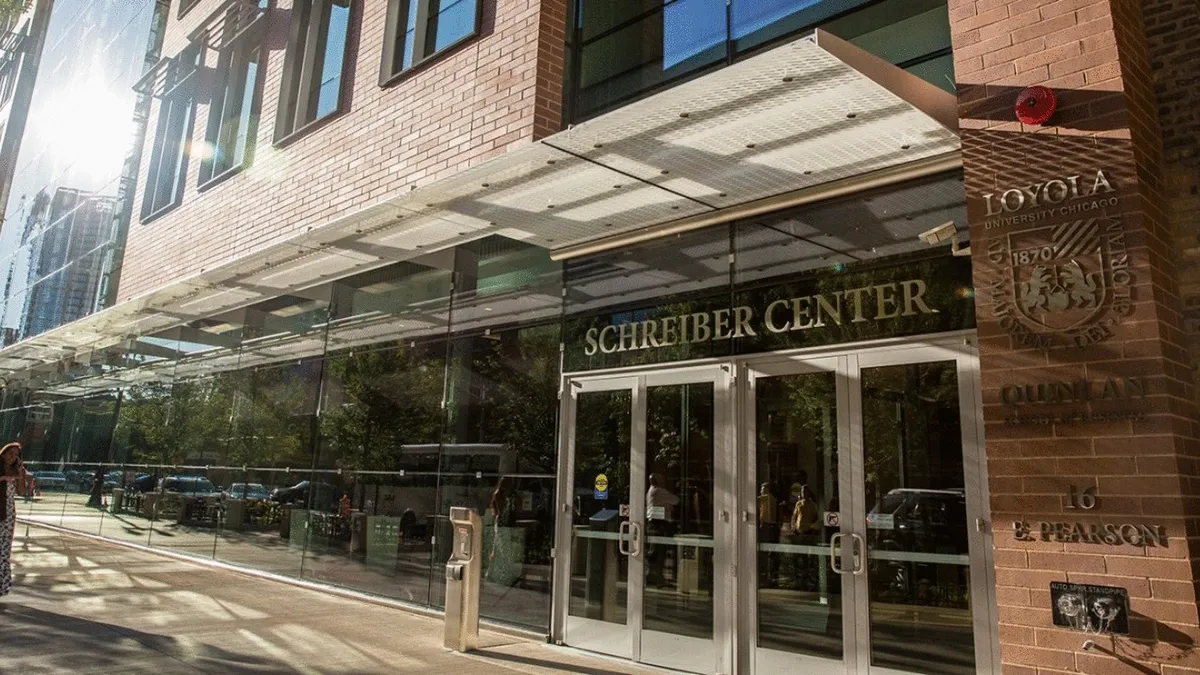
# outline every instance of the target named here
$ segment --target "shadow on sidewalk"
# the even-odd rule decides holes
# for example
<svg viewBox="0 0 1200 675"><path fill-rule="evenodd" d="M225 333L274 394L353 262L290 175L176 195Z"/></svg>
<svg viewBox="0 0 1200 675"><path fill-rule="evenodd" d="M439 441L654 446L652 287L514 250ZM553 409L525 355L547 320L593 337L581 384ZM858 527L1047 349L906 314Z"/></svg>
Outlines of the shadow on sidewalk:
<svg viewBox="0 0 1200 675"><path fill-rule="evenodd" d="M119 626L41 610L13 602L0 603L0 623L3 627L3 674L15 662L24 662L20 672L161 672L165 666L189 666L208 672L234 672L267 675L294 673L294 669L273 660L229 651L208 645L192 643L184 644L174 638L144 632ZM171 663L165 659L173 659L179 663Z"/></svg>
<svg viewBox="0 0 1200 675"><path fill-rule="evenodd" d="M470 652L471 656L486 660L502 661L526 666L550 669L566 673L578 673L588 675L627 675L627 671L622 671L599 669L593 666L581 666L543 659L500 652L496 652L484 649Z"/></svg>

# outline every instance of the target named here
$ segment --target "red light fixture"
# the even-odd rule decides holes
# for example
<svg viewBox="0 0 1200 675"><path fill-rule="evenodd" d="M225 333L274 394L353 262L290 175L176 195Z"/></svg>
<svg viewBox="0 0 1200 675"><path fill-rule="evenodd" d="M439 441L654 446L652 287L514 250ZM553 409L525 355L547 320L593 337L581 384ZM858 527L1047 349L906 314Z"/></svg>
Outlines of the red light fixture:
<svg viewBox="0 0 1200 675"><path fill-rule="evenodd" d="M1053 91L1043 86L1033 86L1027 88L1018 96L1015 108L1017 117L1023 124L1032 125L1042 125L1049 121L1057 109L1057 100Z"/></svg>

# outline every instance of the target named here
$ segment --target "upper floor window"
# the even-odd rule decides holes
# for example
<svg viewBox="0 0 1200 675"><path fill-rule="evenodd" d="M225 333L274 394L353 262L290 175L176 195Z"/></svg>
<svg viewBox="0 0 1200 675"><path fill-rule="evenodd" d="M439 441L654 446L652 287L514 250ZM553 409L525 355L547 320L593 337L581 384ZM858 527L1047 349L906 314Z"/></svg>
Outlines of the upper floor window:
<svg viewBox="0 0 1200 675"><path fill-rule="evenodd" d="M179 0L178 17L181 18L197 5L199 4L200 0Z"/></svg>
<svg viewBox="0 0 1200 675"><path fill-rule="evenodd" d="M389 0L380 83L385 84L410 69L478 34L479 30L481 3L477 0Z"/></svg>
<svg viewBox="0 0 1200 675"><path fill-rule="evenodd" d="M574 17L572 33L569 114L571 121L587 118L713 68L719 68L763 48L820 27L946 89L954 92L947 0L625 0L574 0Z"/></svg>
<svg viewBox="0 0 1200 675"><path fill-rule="evenodd" d="M168 63L165 71L154 140L150 149L149 166L141 212L142 220L156 216L178 205L182 199L188 160L188 148L193 125L196 76L202 53L200 45L192 44Z"/></svg>
<svg viewBox="0 0 1200 675"><path fill-rule="evenodd" d="M213 84L206 136L205 156L201 165L200 180L201 185L248 165L253 155L261 99L259 85L262 49L261 32L256 25L246 28L231 21L226 27L227 37L221 50Z"/></svg>
<svg viewBox="0 0 1200 675"><path fill-rule="evenodd" d="M289 47L284 69L275 135L277 141L341 109L344 79L346 75L351 11L350 0L298 0L293 8Z"/></svg>

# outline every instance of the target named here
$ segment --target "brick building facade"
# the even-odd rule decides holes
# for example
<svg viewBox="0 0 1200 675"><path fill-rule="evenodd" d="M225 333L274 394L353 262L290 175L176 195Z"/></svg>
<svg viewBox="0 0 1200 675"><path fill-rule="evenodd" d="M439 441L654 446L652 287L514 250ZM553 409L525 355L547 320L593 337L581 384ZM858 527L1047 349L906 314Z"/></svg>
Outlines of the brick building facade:
<svg viewBox="0 0 1200 675"><path fill-rule="evenodd" d="M1063 0L1059 2L953 2L951 8L976 281L991 501L996 525L997 597L1005 672L1195 673L1196 605L1196 404L1191 344L1184 319L1188 282L1185 214L1194 206L1193 115L1183 110L1194 93L1186 73L1195 69L1197 52L1179 37L1196 12L1182 4ZM1073 346L1070 339L1049 349L1030 344L1008 313L1015 240L1043 246L1047 227L1066 228L1083 214L1065 214L1048 202L1025 205L1024 212L1040 216L1030 223L1007 224L986 202L985 196L1076 175L1093 177L1099 169L1111 178L1119 206L1106 212L1102 227L1116 227L1128 258L1132 302L1108 329ZM1008 423L1013 414L1058 415L1075 402L1068 398L1012 405L1001 399L1004 386L1129 377L1145 378L1145 396L1090 404L1092 411L1137 409L1144 417L1102 425ZM1099 638L1088 648L1078 634L1052 626L1050 581L1127 587L1133 619L1129 637ZM1003 524L1028 521L1161 522L1171 539L1168 546L1119 549L1067 537L1018 541ZM1032 85L1053 88L1060 107L1049 127L1022 126L1013 112L1017 91ZM1063 498L1074 486L1093 486L1102 497L1091 512L1081 512Z"/></svg>
<svg viewBox="0 0 1200 675"><path fill-rule="evenodd" d="M253 167L201 193L197 188L201 162L189 161L181 205L148 225L131 227L119 296L121 302L145 294L177 279L190 277L376 204L389 196L455 173L557 130L561 124L564 3L531 2L483 2L479 38L416 68L391 85L378 84L387 9L385 2L356 4L351 17L349 64L344 80L345 111L319 122L321 130L308 130L277 145L274 126L285 60L290 4L270 6L261 83L262 101ZM220 19L230 3L219 0L200 0L182 18L173 13L168 23L162 53L167 58L181 53L193 32ZM207 107L200 105L193 124L195 138L203 138ZM138 185L145 185L150 158L144 157ZM216 68L217 54L210 49L205 66ZM160 109L156 102L149 113L154 120ZM143 211L140 199L133 212Z"/></svg>
<svg viewBox="0 0 1200 675"><path fill-rule="evenodd" d="M111 480L118 490L166 496L186 483L221 492L238 507L170 511L173 548L438 608L450 506L473 505L490 521L484 615L577 647L691 672L1200 674L1198 603L1200 275L1197 0L770 0L611 4L566 0L488 0L444 42L437 26L458 3L186 0L171 6L159 62L137 85L152 101L116 307L0 352L0 370L11 380L0 403L0 432L30 439L29 463L55 469L136 466ZM345 17L344 67L334 74L307 41L339 32L304 12ZM1023 124L1017 110L1033 85L1049 89L1057 105L1046 124ZM22 517L76 527L85 512L66 495L58 512L31 507ZM257 528L289 543L256 548L228 532ZM113 508L152 523L165 516L123 495ZM78 419L93 420L95 448L64 432Z"/></svg>

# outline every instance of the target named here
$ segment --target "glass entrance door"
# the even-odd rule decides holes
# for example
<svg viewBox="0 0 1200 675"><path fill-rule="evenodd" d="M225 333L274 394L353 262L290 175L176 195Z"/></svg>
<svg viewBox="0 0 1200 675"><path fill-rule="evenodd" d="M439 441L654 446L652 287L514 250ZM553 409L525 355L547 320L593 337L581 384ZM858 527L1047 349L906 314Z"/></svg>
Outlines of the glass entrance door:
<svg viewBox="0 0 1200 675"><path fill-rule="evenodd" d="M991 543L986 532L985 475L979 429L975 358L950 346L869 352L849 358L851 399L858 424L852 426L852 447L857 459L855 481L865 514L853 520L854 533L865 543L865 560L855 612L860 672L962 675L993 672L990 563Z"/></svg>
<svg viewBox="0 0 1200 675"><path fill-rule="evenodd" d="M739 615L750 645L743 640L743 668L756 673L804 672L819 675L851 672L855 656L852 625L847 631L848 614L855 607L853 575L861 561L855 559L856 548L845 541L854 534L843 518L842 495L851 493L848 387L844 377L845 357L798 361L789 359L755 364L746 371L741 439L754 460L742 473L743 515L741 559L754 565L743 578Z"/></svg>
<svg viewBox="0 0 1200 675"><path fill-rule="evenodd" d="M990 561L983 487L986 483L975 412L978 408L974 356L964 346L906 346L817 359L799 357L755 360L747 364L740 429L742 444L754 461L741 478L740 560L755 565L751 575L742 575L739 591L739 616L744 636L739 643L739 665L747 672L863 673L961 675L993 672Z"/></svg>
<svg viewBox="0 0 1200 675"><path fill-rule="evenodd" d="M568 379L564 393L565 484L572 486L559 523L559 542L571 542L558 569L556 597L568 599L559 609L566 644L694 673L729 672L727 663L732 650L732 562L733 463L729 395L732 368L726 365L623 377Z"/></svg>
<svg viewBox="0 0 1200 675"><path fill-rule="evenodd" d="M997 672L994 603L980 430L977 362L971 346L958 342L859 350L831 356L773 356L702 367L680 367L656 372L565 379L555 575L554 637L570 645L683 671L699 673L925 674L956 675Z"/></svg>

